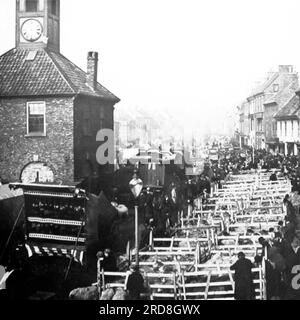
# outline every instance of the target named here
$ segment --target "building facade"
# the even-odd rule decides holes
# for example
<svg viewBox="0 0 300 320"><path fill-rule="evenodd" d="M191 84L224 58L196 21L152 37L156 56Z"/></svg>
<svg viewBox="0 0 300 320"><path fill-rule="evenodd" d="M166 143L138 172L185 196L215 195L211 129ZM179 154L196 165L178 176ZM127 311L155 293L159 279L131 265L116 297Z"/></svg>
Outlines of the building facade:
<svg viewBox="0 0 300 320"><path fill-rule="evenodd" d="M96 159L96 151L102 142L96 141L97 132L101 129L113 129L114 117L114 105L119 102L118 98L97 82L98 58L98 53L89 51L87 59L87 72L83 71L60 53L60 0L16 0L16 47L0 57L0 158L0 176L9 181L36 182L53 182L66 184L79 182L86 178L93 173L101 174L108 167L99 165Z"/></svg>
<svg viewBox="0 0 300 320"><path fill-rule="evenodd" d="M250 130L249 123L250 125L249 116L249 106L247 101L243 101L239 107L238 105L239 115L239 132L240 146L242 147L251 145L250 138Z"/></svg>
<svg viewBox="0 0 300 320"><path fill-rule="evenodd" d="M298 87L298 76L291 65L280 65L277 72L269 73L267 79L260 85L256 87L248 98L239 106L240 116L240 126L239 130L240 136L240 142L241 146L248 146L253 147L256 149L267 149L273 151L278 147L278 142L276 121L274 117L275 115L294 94Z"/></svg>
<svg viewBox="0 0 300 320"><path fill-rule="evenodd" d="M300 146L300 131L299 123L300 119L299 116L300 104L300 100L298 95L294 94L292 98L277 112L275 116L277 133L278 141L278 152L287 155L298 155L299 151L298 150Z"/></svg>

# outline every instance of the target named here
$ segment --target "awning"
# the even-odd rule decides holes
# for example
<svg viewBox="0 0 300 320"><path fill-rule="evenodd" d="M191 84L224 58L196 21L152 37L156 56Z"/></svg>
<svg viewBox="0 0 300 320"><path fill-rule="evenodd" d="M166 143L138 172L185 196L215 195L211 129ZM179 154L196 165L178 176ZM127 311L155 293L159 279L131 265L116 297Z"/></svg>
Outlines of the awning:
<svg viewBox="0 0 300 320"><path fill-rule="evenodd" d="M71 258L73 257L74 261L78 262L82 264L83 264L84 256L84 252L86 251L79 249L74 249L62 248L43 246L39 245L27 244L25 244L29 257L33 256L33 254L36 254L40 256L45 256L52 257L57 256Z"/></svg>

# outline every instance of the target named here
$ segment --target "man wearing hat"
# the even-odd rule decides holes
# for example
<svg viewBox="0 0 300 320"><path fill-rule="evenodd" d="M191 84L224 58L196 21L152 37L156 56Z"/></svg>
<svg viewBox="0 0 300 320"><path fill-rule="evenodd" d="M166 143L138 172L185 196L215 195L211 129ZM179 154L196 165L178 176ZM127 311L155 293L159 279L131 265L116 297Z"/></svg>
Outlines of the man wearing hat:
<svg viewBox="0 0 300 320"><path fill-rule="evenodd" d="M139 270L138 266L132 264L130 267L130 271L128 277L127 276L125 287L126 287L126 291L128 295L128 300L140 300L140 296L143 291L145 290L144 285L144 280Z"/></svg>
<svg viewBox="0 0 300 320"><path fill-rule="evenodd" d="M273 168L272 173L270 176L270 181L273 181L274 182L278 180L277 178L276 169L275 171Z"/></svg>
<svg viewBox="0 0 300 320"><path fill-rule="evenodd" d="M149 223L149 221L152 217L153 219L153 208L152 204L153 200L153 193L151 192L151 188L148 186L146 190L144 206L145 206L145 219L144 223Z"/></svg>

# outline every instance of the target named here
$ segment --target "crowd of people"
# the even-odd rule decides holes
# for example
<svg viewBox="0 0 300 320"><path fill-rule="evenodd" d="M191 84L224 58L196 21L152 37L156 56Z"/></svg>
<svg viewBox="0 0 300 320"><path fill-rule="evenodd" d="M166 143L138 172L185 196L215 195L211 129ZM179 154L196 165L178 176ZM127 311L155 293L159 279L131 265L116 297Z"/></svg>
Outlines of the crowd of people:
<svg viewBox="0 0 300 320"><path fill-rule="evenodd" d="M298 156L284 156L280 154L271 154L264 150L233 150L220 152L218 161L207 161L201 175L179 179L175 174L171 183L163 188L156 188L146 187L140 196L138 201L140 217L146 228L141 240L141 248L149 242L149 232L153 232L154 237L168 237L172 235L172 227L178 222L178 213L192 211L197 201L204 205L208 202L211 192L217 185L220 189L229 175L245 170L258 170L262 169L270 171L270 180L277 181L277 174L270 170L275 169L280 170L282 175L290 179L292 186L291 194L287 195L283 201L286 212L285 221L279 222L278 227L270 231L272 238L268 240L260 238L260 243L264 249L262 255L255 257L254 264L249 261L242 252L238 256L237 262L231 267L235 272L235 299L254 299L254 288L251 268L255 265L262 264L265 256L267 299L295 299L300 298L298 291L300 284L297 280L297 265L300 269L300 172ZM100 252L98 258L101 262L104 271L117 271L116 258L110 249ZM0 284L0 293L4 293L3 289L7 290L3 280ZM131 290L130 296L135 297L138 293ZM128 287L132 288L134 282L130 280ZM132 270L132 274L136 275L137 270ZM114 200L118 202L117 193ZM11 271L7 268L6 274Z"/></svg>
<svg viewBox="0 0 300 320"><path fill-rule="evenodd" d="M233 150L222 157L216 162L212 161L206 163L202 175L193 179L188 179L180 184L172 183L167 190L159 193L160 199L148 189L141 199L145 199L144 204L145 217L150 221L152 229L156 227L156 222L160 217L169 215L171 223L175 222L177 212L185 206L194 205L194 200L200 198L203 204L209 199L213 184L221 187L229 174L234 174L244 170L250 171L263 169L270 172L270 181L276 181L278 176L274 169L280 170L280 175L288 177L292 184L291 194L286 196L283 202L286 213L285 221L280 221L277 227L270 229L268 234L272 237L267 239L261 237L259 241L263 249L261 255L257 255L252 263L243 252L239 252L237 262L231 268L235 273L235 300L251 300L255 298L255 289L252 268L265 262L266 292L266 298L269 300L296 299L300 298L299 285L297 281L297 267L300 263L300 171L298 158L294 156L284 156L280 154L272 154L262 150L256 150L253 154L253 150ZM158 202L161 206L157 207Z"/></svg>
<svg viewBox="0 0 300 320"><path fill-rule="evenodd" d="M254 299L255 295L253 280L252 267L262 264L264 259L266 274L266 296L267 300L286 299L300 299L299 289L300 285L297 281L297 265L300 269L300 221L300 169L298 156L293 155L287 156L280 154L269 153L265 150L240 150L236 149L219 154L219 161L207 161L202 174L194 178L173 182L167 189L153 194L149 188L141 198L146 225L152 230L158 229L159 221L164 217L162 225L166 227L166 219L172 225L176 222L178 210L186 210L190 205L192 211L196 199L201 199L202 205L207 202L215 185L221 188L229 174L236 174L242 171L265 170L270 172L270 181L277 181L278 175L274 169L282 176L288 177L292 185L291 194L286 196L283 202L286 213L285 221L280 221L277 228L268 231L272 239L266 240L262 237L258 240L264 249L262 255L257 255L253 263L245 257L243 252L239 253L237 262L230 268L235 271L235 296L236 300ZM163 235L168 235L165 229Z"/></svg>
<svg viewBox="0 0 300 320"><path fill-rule="evenodd" d="M267 300L296 300L300 299L300 294L299 290L300 286L299 280L297 274L300 269L300 214L299 210L300 206L298 191L294 191L291 196L287 194L284 200L284 206L286 211L285 222L279 220L278 227L269 229L269 235L272 237L267 240L263 237L258 238L263 249L261 255L256 255L253 263L245 257L243 252L238 253L238 261L230 268L235 271L235 298L238 300L250 300L254 299L254 289L252 268L265 262L266 296Z"/></svg>
<svg viewBox="0 0 300 320"><path fill-rule="evenodd" d="M233 150L220 153L218 161L211 161L207 158L202 174L198 176L188 177L181 179L174 175L173 182L161 189L151 189L150 187L144 190L139 199L139 211L146 226L151 222L156 226L157 231L161 236L165 231L166 222L169 222L171 226L177 221L178 213L182 211L187 212L189 207L192 211L196 203L200 198L201 203L205 204L208 200L212 191L216 188L221 188L229 174L234 174L244 170L252 170L263 169L269 171L273 180L277 180L277 175L271 172L272 169L281 169L281 174L291 179L293 190L300 189L300 168L297 156L284 156L280 154L271 154L264 150L255 150L255 152L247 150Z"/></svg>
<svg viewBox="0 0 300 320"><path fill-rule="evenodd" d="M286 195L283 201L285 213L285 221L279 221L278 226L269 230L270 239L260 238L259 241L263 248L262 255L257 255L254 260L254 265L250 260L246 258L243 252L239 252L237 262L230 268L235 271L235 299L240 300L251 300L255 297L252 268L262 264L264 259L265 266L266 296L267 300L296 300L300 299L300 294L299 290L300 286L298 272L300 269L300 185L300 170L298 157L294 156L284 156L280 154L270 154L264 150L254 151L254 157L247 157L247 152L233 155L223 163L229 172L235 172L246 170L257 170L264 169L270 172L270 181L277 181L277 174L272 169L280 170L280 174L290 179L292 186L291 193Z"/></svg>
<svg viewBox="0 0 300 320"><path fill-rule="evenodd" d="M263 150L234 150L219 153L219 161L207 161L201 175L180 180L175 177L170 185L162 189L155 189L147 188L140 197L139 210L147 227L147 231L144 236L144 245L148 243L149 230L153 231L154 236L171 236L170 229L178 220L178 212L182 211L194 210L195 200L200 200L203 205L208 201L211 193L215 186L221 188L229 175L245 171L258 170L262 169L270 172L270 181L276 181L278 177L274 170L281 171L280 175L285 176L290 179L292 186L291 195L287 195L283 202L286 209L286 222L280 221L276 229L269 230L272 237L268 242L262 236L259 240L264 249L263 254L255 257L254 265L247 259L243 252L239 253L237 262L231 267L235 272L235 299L254 299L255 295L251 269L256 265L262 264L264 255L265 257L267 299L296 299L299 294L291 285L293 267L300 263L300 250L298 254L300 243L300 198L299 194L300 188L300 168L297 156L285 156L281 154L273 154Z"/></svg>

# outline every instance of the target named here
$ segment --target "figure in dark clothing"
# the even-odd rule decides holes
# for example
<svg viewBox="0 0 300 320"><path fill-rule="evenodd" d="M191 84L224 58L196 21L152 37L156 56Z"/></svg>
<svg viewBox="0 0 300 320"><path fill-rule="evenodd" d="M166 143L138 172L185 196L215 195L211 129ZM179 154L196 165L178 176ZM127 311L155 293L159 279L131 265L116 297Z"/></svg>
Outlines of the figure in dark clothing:
<svg viewBox="0 0 300 320"><path fill-rule="evenodd" d="M164 203L164 198L160 191L156 190L155 189L154 197L152 203L154 220L156 227L156 234L161 236L164 230L163 223L164 218L162 212L163 207Z"/></svg>
<svg viewBox="0 0 300 320"><path fill-rule="evenodd" d="M238 259L236 263L231 266L230 269L235 271L235 299L238 300L253 300L255 296L253 280L252 269L252 264L250 260L246 258L243 252L238 253Z"/></svg>
<svg viewBox="0 0 300 320"><path fill-rule="evenodd" d="M277 179L278 181L277 176L275 172L273 172L270 177L270 181L277 181Z"/></svg>
<svg viewBox="0 0 300 320"><path fill-rule="evenodd" d="M192 184L192 180L188 180L187 185L186 183L185 196L186 200L189 200L191 204L192 203L194 198L194 185Z"/></svg>
<svg viewBox="0 0 300 320"><path fill-rule="evenodd" d="M290 200L290 196L287 194L284 199L283 202L283 203L286 207L286 215L285 220L290 223L296 224L296 214L295 209Z"/></svg>
<svg viewBox="0 0 300 320"><path fill-rule="evenodd" d="M149 223L148 222L152 217L153 219L153 205L152 207L153 199L153 195L150 191L150 189L148 186L145 196L144 208L145 212L145 223Z"/></svg>
<svg viewBox="0 0 300 320"><path fill-rule="evenodd" d="M154 220L152 217L147 224L144 226L146 227L144 231L142 233L141 238L140 247L143 248L149 245L150 235L152 231L152 235L155 235L155 225Z"/></svg>
<svg viewBox="0 0 300 320"><path fill-rule="evenodd" d="M259 243L262 247L262 254L263 256L267 254L268 249L271 247L270 243L263 237L259 237L258 241Z"/></svg>
<svg viewBox="0 0 300 320"><path fill-rule="evenodd" d="M117 264L115 256L113 254L110 249L105 249L104 254L103 260L101 264L102 269L105 271L107 271L112 272L117 271Z"/></svg>
<svg viewBox="0 0 300 320"><path fill-rule="evenodd" d="M17 269L10 275L6 282L6 288L8 295L8 297L10 301L19 300L24 300L27 298L26 297L25 276L23 271L19 269Z"/></svg>
<svg viewBox="0 0 300 320"><path fill-rule="evenodd" d="M138 267L133 265L130 269L130 274L127 279L126 285L126 289L128 296L128 300L140 300L140 297L141 293L145 291L144 284L144 280L140 272L139 271Z"/></svg>
<svg viewBox="0 0 300 320"><path fill-rule="evenodd" d="M27 296L26 283L26 271L23 266L20 260L13 258L8 263L5 269L5 274L0 282L0 289L1 293L0 296L5 300L10 301L21 300L25 300Z"/></svg>
<svg viewBox="0 0 300 320"><path fill-rule="evenodd" d="M292 281L295 275L292 271L294 267L295 266L300 265L300 240L295 236L293 240L290 244L285 247L282 253L285 260L286 266L285 275L287 286L287 288L285 298L287 300L300 300L300 291L292 287Z"/></svg>
<svg viewBox="0 0 300 320"><path fill-rule="evenodd" d="M266 290L267 300L279 300L281 295L281 276L280 272L276 269L275 263L273 263L269 260L265 260L266 276Z"/></svg>
<svg viewBox="0 0 300 320"><path fill-rule="evenodd" d="M169 200L170 210L171 220L174 222L178 221L177 220L178 205L177 201L178 191L174 183L172 183L169 188L168 194L169 196Z"/></svg>

